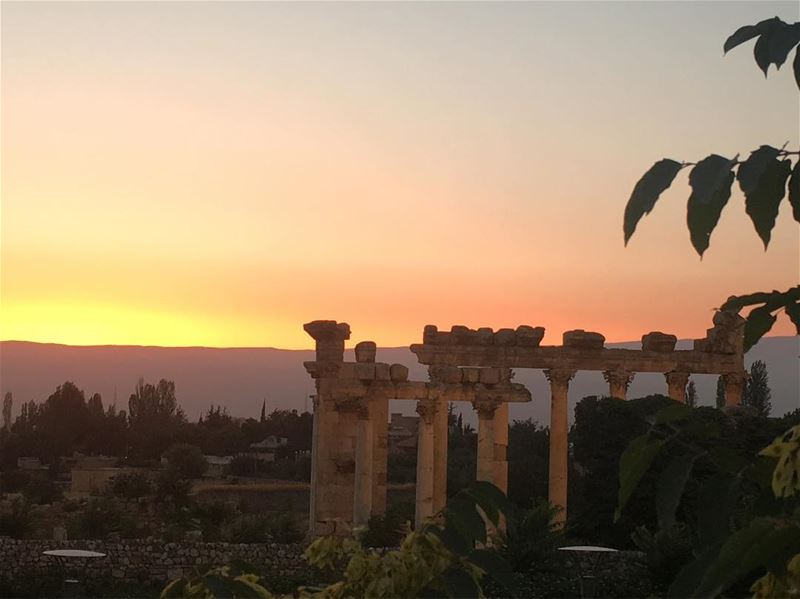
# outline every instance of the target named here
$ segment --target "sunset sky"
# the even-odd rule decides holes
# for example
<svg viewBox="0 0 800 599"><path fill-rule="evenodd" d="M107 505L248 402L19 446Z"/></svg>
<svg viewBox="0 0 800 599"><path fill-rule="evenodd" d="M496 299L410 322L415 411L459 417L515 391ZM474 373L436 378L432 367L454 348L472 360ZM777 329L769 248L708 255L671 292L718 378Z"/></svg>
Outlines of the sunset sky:
<svg viewBox="0 0 800 599"><path fill-rule="evenodd" d="M639 228L628 248L623 247L622 213L635 181L657 159L697 160L712 152L743 156L762 144L798 148L800 125L797 89L788 66L763 79L748 44L723 57L722 41L739 26L777 15L790 22L800 19L797 2L321 3L194 2L18 3L2 2L2 208L0 338L76 344L120 344L311 347L301 324L318 318L350 322L355 342L365 338L393 347L419 341L425 324L505 327L525 323L547 327L546 343L560 343L562 330L577 328L600 331L611 341L632 340L653 329L699 338L711 324L712 310L731 294L796 286L800 272L800 234L785 202L766 254L745 212L738 186L701 262L691 247L685 221L688 188L685 171ZM790 334L789 321L781 315L774 334Z"/></svg>

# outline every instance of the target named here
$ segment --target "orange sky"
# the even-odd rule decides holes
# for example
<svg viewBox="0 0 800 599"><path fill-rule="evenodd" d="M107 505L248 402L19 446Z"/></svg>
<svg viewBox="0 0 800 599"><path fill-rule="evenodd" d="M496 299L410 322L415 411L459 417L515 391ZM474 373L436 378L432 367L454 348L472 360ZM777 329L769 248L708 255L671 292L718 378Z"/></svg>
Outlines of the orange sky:
<svg viewBox="0 0 800 599"><path fill-rule="evenodd" d="M790 21L800 19L796 3L451 3L441 4L115 3L2 3L2 206L0 338L66 343L310 347L301 323L323 317L351 322L354 342L368 337L383 345L406 345L420 339L424 324L486 326L544 325L547 343L559 343L563 329L597 329L613 341L636 339L651 329L702 337L716 307L730 294L795 286L800 272L799 231L784 204L766 254L735 192L702 263L692 251L685 226L686 175L642 223L627 250L622 243L622 211L635 181L659 157L695 160L710 152L745 154L762 143L798 145L798 94L787 68L763 81L747 47L722 58L721 43L737 26L777 14ZM774 333L792 332L782 316Z"/></svg>

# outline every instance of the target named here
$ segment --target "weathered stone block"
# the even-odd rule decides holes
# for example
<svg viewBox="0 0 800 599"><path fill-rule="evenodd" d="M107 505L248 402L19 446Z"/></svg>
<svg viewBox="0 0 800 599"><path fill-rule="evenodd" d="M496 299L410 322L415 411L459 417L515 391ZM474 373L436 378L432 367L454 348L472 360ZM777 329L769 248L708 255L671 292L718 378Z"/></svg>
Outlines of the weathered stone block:
<svg viewBox="0 0 800 599"><path fill-rule="evenodd" d="M391 380L390 371L390 365L385 363L375 363L375 380L387 381Z"/></svg>
<svg viewBox="0 0 800 599"><path fill-rule="evenodd" d="M461 382L462 376L461 369L453 366L433 366L429 368L429 375L432 381L450 384L459 383Z"/></svg>
<svg viewBox="0 0 800 599"><path fill-rule="evenodd" d="M423 332L423 344L436 344L437 340L437 336L438 330L437 326L433 325L425 325Z"/></svg>
<svg viewBox="0 0 800 599"><path fill-rule="evenodd" d="M526 325L519 325L515 331L516 343L521 346L530 347L538 347L545 334L545 329L542 327L533 327Z"/></svg>
<svg viewBox="0 0 800 599"><path fill-rule="evenodd" d="M462 383L478 383L480 379L480 368L472 367L465 367L461 368L462 374Z"/></svg>
<svg viewBox="0 0 800 599"><path fill-rule="evenodd" d="M355 374L357 379L362 380L375 380L375 363L356 363L355 366Z"/></svg>
<svg viewBox="0 0 800 599"><path fill-rule="evenodd" d="M677 340L677 336L656 331L657 332L650 332L642 337L642 350L646 351L667 352L674 351Z"/></svg>
<svg viewBox="0 0 800 599"><path fill-rule="evenodd" d="M365 363L375 362L376 354L376 344L372 341L362 341L355 346L355 354L356 362Z"/></svg>
<svg viewBox="0 0 800 599"><path fill-rule="evenodd" d="M390 367L390 377L392 381L399 382L403 382L408 380L408 376L409 372L407 367L401 364L392 364Z"/></svg>
<svg viewBox="0 0 800 599"><path fill-rule="evenodd" d="M514 330L509 328L500 328L494 335L494 345L501 346L507 346L514 345L516 341L516 336Z"/></svg>
<svg viewBox="0 0 800 599"><path fill-rule="evenodd" d="M457 345L471 345L475 343L476 331L472 330L465 326L461 325L456 325L451 328L451 343Z"/></svg>
<svg viewBox="0 0 800 599"><path fill-rule="evenodd" d="M479 368L479 382L483 384L490 385L499 384L501 377L499 368L488 368Z"/></svg>
<svg viewBox="0 0 800 599"><path fill-rule="evenodd" d="M581 329L564 332L563 337L563 343L564 347L580 349L595 350L603 349L605 338L602 334L595 332L589 332Z"/></svg>
<svg viewBox="0 0 800 599"><path fill-rule="evenodd" d="M696 351L705 351L707 343L706 339L695 339L693 342L693 349Z"/></svg>

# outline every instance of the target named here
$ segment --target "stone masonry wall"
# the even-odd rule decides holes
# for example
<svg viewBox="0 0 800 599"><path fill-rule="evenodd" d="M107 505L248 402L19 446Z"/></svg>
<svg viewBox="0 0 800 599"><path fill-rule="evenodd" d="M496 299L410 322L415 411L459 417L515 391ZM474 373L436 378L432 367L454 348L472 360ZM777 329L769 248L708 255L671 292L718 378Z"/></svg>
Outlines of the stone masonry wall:
<svg viewBox="0 0 800 599"><path fill-rule="evenodd" d="M299 545L287 545L275 543L247 544L200 542L166 542L144 539L134 539L111 542L94 540L56 541L34 540L22 540L0 537L0 579L13 579L16 573L28 573L38 571L44 574L56 572L60 566L54 558L43 555L43 551L55 549L83 549L105 553L107 557L92 559L71 559L66 566L85 573L86 578L113 578L125 582L138 582L142 581L163 582L189 573L194 566L203 564L217 566L238 560L251 564L265 574L276 576L289 576L308 572L309 566L302 557L303 547Z"/></svg>

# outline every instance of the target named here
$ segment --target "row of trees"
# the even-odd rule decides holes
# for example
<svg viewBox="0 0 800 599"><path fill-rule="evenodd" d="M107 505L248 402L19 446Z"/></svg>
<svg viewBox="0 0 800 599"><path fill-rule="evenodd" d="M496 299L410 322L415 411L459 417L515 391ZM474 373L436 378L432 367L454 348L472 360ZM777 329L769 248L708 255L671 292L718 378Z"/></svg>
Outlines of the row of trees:
<svg viewBox="0 0 800 599"><path fill-rule="evenodd" d="M272 435L288 438L287 454L311 450L312 417L308 413L300 414L295 411L276 410L267 415L264 407L260 418L235 419L228 414L226 408L212 405L196 422L189 422L176 397L174 382L163 380L154 385L140 380L128 401L128 410L118 410L115 404L105 407L99 393L88 397L72 382L63 383L42 403L31 401L23 403L16 419L11 421L12 396L6 393L3 406L4 427L0 433L0 454L3 468L13 467L20 456L38 456L45 464L55 464L60 456L71 455L76 452L114 456L136 463L158 460L167 448L177 442L197 445L204 453L212 455L231 455L246 451L250 445Z"/></svg>

